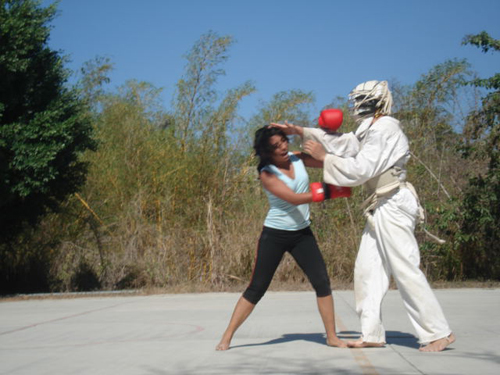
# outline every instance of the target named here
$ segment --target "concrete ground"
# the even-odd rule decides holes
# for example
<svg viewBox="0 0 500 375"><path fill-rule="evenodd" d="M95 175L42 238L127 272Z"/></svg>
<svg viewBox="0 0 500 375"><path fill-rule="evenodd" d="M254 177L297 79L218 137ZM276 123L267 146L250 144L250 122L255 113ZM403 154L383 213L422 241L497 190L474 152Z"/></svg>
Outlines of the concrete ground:
<svg viewBox="0 0 500 375"><path fill-rule="evenodd" d="M0 374L27 374L32 375L53 374L152 374L398 374L496 375L500 373L500 289L470 289L439 289L435 291L457 339L456 343L442 353L420 353L413 329L405 312L398 291L391 290L384 301L383 315L388 335L386 348L354 349L338 349L325 346L324 332L313 292L268 292L250 317L240 329L233 340L231 350L217 353L214 349L227 324L239 295L234 293L179 294L73 298L59 299L32 299L0 302ZM353 291L334 291L338 334L343 339L357 338L359 332L359 323L355 312Z"/></svg>

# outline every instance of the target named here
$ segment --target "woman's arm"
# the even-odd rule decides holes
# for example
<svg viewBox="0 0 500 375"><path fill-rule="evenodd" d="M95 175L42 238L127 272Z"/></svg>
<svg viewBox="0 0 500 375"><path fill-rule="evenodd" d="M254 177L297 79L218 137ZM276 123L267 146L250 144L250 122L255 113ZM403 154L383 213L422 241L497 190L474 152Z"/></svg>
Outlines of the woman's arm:
<svg viewBox="0 0 500 375"><path fill-rule="evenodd" d="M300 151L294 151L293 154L300 158L304 163L305 167L318 168L323 168L323 161L315 159L312 156Z"/></svg>
<svg viewBox="0 0 500 375"><path fill-rule="evenodd" d="M291 204L296 205L304 204L312 202L312 192L302 193L295 193L282 181L274 174L263 170L260 174L260 179L263 187L277 197Z"/></svg>

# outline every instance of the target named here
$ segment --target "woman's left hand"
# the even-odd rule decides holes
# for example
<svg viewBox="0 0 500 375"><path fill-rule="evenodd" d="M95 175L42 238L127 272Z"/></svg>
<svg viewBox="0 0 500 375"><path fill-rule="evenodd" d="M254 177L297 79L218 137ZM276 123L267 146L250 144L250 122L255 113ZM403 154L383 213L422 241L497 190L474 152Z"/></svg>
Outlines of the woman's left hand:
<svg viewBox="0 0 500 375"><path fill-rule="evenodd" d="M326 155L326 151L320 143L309 140L304 143L303 148L304 152L308 154L314 158L315 159L320 161L324 161Z"/></svg>

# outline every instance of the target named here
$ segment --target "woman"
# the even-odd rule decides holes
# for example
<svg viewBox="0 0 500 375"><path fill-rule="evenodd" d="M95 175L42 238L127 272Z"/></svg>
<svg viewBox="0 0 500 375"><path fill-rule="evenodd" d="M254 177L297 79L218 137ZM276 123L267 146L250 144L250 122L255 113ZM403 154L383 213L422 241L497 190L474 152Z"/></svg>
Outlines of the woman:
<svg viewBox="0 0 500 375"><path fill-rule="evenodd" d="M334 308L329 279L324 261L310 227L309 212L309 203L321 200L322 189L313 186L313 191L309 192L309 179L302 159L307 159L307 165L319 167L318 162L302 154L295 154L288 151L288 139L282 130L266 126L258 130L255 135L254 150L260 161L258 168L260 180L269 200L270 206L259 241L252 279L237 303L229 323L216 350L228 350L235 332L251 313L255 306L264 295L285 252L288 251L306 274L316 292L318 308L326 330L326 342L328 346L346 347L345 343L336 336Z"/></svg>

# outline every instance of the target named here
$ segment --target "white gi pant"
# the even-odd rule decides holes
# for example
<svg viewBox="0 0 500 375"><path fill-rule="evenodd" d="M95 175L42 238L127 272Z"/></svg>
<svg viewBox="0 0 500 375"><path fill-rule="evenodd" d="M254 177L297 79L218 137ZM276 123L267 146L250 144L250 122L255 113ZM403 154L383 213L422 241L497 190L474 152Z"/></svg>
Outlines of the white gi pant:
<svg viewBox="0 0 500 375"><path fill-rule="evenodd" d="M421 345L449 336L451 331L440 306L425 276L419 267L420 261L420 254L414 232L418 210L417 199L407 188L402 188L389 198L381 198L373 214L373 226L367 223L363 233L355 265L355 288L356 310L360 318L362 335L362 340L366 342L385 343L385 330L382 323L381 310L382 301L388 290L391 274L394 278L410 319L416 331Z"/></svg>

